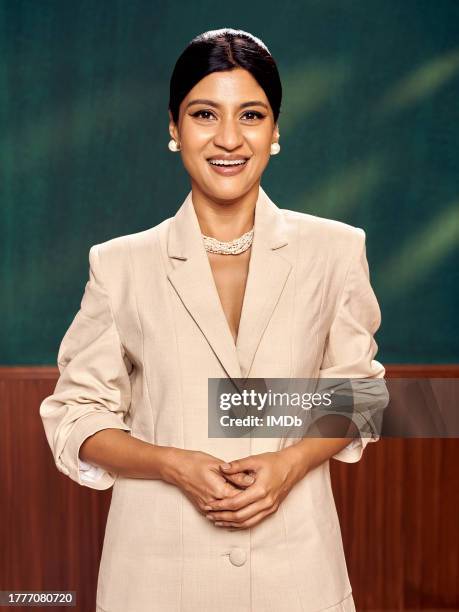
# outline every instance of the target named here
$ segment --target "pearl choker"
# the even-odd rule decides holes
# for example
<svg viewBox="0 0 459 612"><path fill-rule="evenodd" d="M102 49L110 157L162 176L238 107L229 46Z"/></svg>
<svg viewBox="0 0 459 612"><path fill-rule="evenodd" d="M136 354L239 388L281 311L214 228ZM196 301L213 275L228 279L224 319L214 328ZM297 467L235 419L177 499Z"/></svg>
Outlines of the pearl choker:
<svg viewBox="0 0 459 612"><path fill-rule="evenodd" d="M241 236L240 237L228 242L220 241L212 237L201 234L203 239L204 245L207 252L217 253L227 255L234 255L239 254L247 250L251 245L253 241L254 229L253 227L252 229Z"/></svg>

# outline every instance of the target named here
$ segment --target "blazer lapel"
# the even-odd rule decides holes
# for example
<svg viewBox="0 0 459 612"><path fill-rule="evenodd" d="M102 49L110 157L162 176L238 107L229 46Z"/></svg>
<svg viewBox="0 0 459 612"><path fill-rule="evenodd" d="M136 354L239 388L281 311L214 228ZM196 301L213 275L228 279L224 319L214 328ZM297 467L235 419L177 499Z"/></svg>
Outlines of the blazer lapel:
<svg viewBox="0 0 459 612"><path fill-rule="evenodd" d="M171 221L168 238L168 254L173 262L173 268L167 275L184 305L199 327L230 378L235 379L247 377L264 331L273 313L293 264L279 254L278 249L287 244L287 227L281 211L269 198L260 185L255 211L254 232L246 286L237 339L235 344L224 313L215 283L210 263L201 238L201 231L192 201L191 190Z"/></svg>
<svg viewBox="0 0 459 612"><path fill-rule="evenodd" d="M254 235L251 251L247 281L241 315L236 346L242 374L244 378L248 376L260 341L278 302L292 267L290 261L282 256L282 248L288 244L287 225L284 220L283 213L269 198L260 186L255 212Z"/></svg>

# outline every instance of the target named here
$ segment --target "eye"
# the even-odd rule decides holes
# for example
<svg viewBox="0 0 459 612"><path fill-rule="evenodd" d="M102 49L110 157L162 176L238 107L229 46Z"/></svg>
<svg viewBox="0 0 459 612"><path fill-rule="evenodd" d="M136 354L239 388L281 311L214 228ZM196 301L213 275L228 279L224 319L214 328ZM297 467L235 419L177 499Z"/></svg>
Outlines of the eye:
<svg viewBox="0 0 459 612"><path fill-rule="evenodd" d="M244 113L244 116L249 115L254 115L255 117L255 119L260 119L264 118L265 115L257 111L246 111L248 112Z"/></svg>
<svg viewBox="0 0 459 612"><path fill-rule="evenodd" d="M191 114L192 117L201 118L205 120L209 119L212 116L214 116L212 112L208 110L203 109ZM249 116L249 121L255 121L253 120L264 119L265 115L257 111L246 111L243 116L244 117Z"/></svg>
<svg viewBox="0 0 459 612"><path fill-rule="evenodd" d="M202 118L207 119L207 117L202 117L202 115L212 115L211 111L205 110L200 110L192 114L193 117L198 117Z"/></svg>

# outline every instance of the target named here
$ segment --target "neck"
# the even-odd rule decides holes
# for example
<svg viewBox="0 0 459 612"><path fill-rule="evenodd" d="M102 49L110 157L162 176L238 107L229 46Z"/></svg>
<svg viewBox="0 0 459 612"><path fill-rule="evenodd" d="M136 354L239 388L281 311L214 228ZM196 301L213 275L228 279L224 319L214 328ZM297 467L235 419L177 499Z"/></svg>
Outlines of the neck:
<svg viewBox="0 0 459 612"><path fill-rule="evenodd" d="M240 197L232 200L224 199L218 199L205 193L194 184L192 186L192 201L199 223L202 234L216 238L218 240L227 242L238 238L253 228L256 203L258 198L259 190L259 182L247 192Z"/></svg>

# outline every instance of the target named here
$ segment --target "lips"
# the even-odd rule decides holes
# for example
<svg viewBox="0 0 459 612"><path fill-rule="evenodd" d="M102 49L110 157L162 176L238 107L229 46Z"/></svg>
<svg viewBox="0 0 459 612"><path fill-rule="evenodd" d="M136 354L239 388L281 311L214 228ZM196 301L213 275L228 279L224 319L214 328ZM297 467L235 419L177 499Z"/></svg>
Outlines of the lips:
<svg viewBox="0 0 459 612"><path fill-rule="evenodd" d="M244 159L248 161L249 157L241 155L234 155L234 154L229 156L219 155L212 156L208 158L207 157L207 161L211 161L211 160L215 161L219 160L224 161L231 161L240 160Z"/></svg>
<svg viewBox="0 0 459 612"><path fill-rule="evenodd" d="M214 172L223 176L232 176L240 173L247 167L249 159L247 158L240 157L232 159L245 159L245 163L226 165L223 164L221 165L212 164L208 159L208 163ZM219 158L215 157L209 159L225 159L223 158Z"/></svg>
<svg viewBox="0 0 459 612"><path fill-rule="evenodd" d="M241 158L240 159L229 162L225 160L226 161L220 160L209 160L209 163L214 166L223 167L232 167L245 164L247 160L248 159Z"/></svg>

